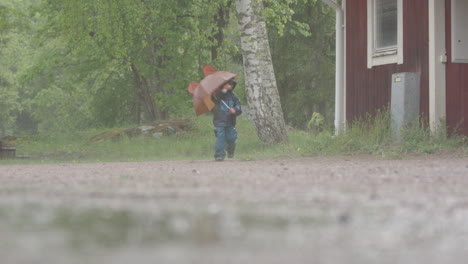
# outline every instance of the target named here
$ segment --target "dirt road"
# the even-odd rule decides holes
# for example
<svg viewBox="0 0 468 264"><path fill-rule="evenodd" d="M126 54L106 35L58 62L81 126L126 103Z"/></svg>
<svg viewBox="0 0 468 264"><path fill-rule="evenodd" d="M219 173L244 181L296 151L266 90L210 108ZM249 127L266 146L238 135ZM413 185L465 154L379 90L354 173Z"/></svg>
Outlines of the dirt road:
<svg viewBox="0 0 468 264"><path fill-rule="evenodd" d="M232 160L223 162L201 161L32 165L0 165L0 263L45 263L49 264L88 263L300 263L466 263L468 256L468 158L437 156L414 157L403 160L382 160L377 157L324 157L246 161Z"/></svg>

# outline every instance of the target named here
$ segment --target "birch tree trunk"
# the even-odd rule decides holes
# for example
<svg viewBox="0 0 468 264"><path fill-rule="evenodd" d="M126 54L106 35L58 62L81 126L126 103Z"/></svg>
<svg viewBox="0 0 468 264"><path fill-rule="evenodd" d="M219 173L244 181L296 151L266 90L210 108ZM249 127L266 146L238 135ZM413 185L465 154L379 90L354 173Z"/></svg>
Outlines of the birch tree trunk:
<svg viewBox="0 0 468 264"><path fill-rule="evenodd" d="M236 0L236 6L241 36L241 46L245 78L246 93L251 116L256 126L258 135L261 140L268 143L275 143L284 142L288 140L286 129L274 72L270 51L266 26L262 13L263 7L261 0Z"/></svg>

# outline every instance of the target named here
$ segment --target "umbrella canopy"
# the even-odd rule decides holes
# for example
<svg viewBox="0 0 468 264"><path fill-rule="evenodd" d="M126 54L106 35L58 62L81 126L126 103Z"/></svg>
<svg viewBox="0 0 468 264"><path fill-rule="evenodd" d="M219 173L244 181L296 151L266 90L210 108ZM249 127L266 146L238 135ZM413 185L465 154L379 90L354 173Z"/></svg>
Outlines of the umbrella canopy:
<svg viewBox="0 0 468 264"><path fill-rule="evenodd" d="M214 107L214 103L211 98L211 95L219 89L223 85L232 79L236 78L236 74L228 72L222 71L216 71L211 65L206 65L203 70L205 77L200 83L192 82L188 85L188 90L193 96L193 103L196 114L199 115L211 111Z"/></svg>

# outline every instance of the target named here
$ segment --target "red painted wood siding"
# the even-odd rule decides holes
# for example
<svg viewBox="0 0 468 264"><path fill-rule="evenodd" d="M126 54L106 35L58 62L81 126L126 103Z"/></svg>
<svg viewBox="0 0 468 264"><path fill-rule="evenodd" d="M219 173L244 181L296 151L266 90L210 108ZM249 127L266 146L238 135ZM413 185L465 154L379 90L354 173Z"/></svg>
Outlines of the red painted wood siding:
<svg viewBox="0 0 468 264"><path fill-rule="evenodd" d="M368 113L373 114L377 109L385 107L390 104L391 94L391 77L393 73L404 72L416 72L421 73L421 90L420 109L422 116L427 117L429 111L428 96L428 0L403 0L403 18L404 24L403 41L404 63L399 65L395 64L391 64L379 66L375 66L371 69L367 69L367 0L347 0L346 21L346 47L347 51L346 70L346 117L349 122L358 117L366 115Z"/></svg>
<svg viewBox="0 0 468 264"><path fill-rule="evenodd" d="M448 62L446 66L446 107L447 123L449 127L449 131L453 133L456 128L458 133L468 136L468 64L464 63L451 63L451 0L446 0L446 46L448 58Z"/></svg>

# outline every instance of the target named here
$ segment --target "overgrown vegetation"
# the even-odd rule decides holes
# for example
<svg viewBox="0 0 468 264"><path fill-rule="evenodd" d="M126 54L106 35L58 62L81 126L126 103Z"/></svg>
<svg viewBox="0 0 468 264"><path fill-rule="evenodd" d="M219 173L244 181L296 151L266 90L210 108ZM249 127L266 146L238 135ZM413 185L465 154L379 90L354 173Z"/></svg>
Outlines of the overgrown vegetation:
<svg viewBox="0 0 468 264"><path fill-rule="evenodd" d="M236 154L236 158L245 161L267 158L327 155L345 155L368 154L387 159L399 159L409 155L422 155L453 150L459 156L468 156L468 142L466 137L458 136L447 138L442 135L431 135L428 128L415 124L401 131L402 139L397 141L393 139L388 112L379 112L375 118L370 117L356 121L348 125L347 131L335 137L330 129L320 132L289 129L289 143L270 145L261 142L256 135L255 127L250 121L244 118L239 118L237 126L239 137ZM132 138L124 136L117 140L89 143L89 138L105 131L99 130L76 131L70 134L51 134L40 136L19 138L17 145L17 155L22 156L28 156L28 159L2 160L0 164L13 163L91 162L114 161L146 161L169 160L189 160L212 159L214 142L214 136L211 121L211 116L207 115L192 119L192 129L187 132L180 132L172 135L156 138L149 136L141 136Z"/></svg>
<svg viewBox="0 0 468 264"><path fill-rule="evenodd" d="M236 91L242 102L246 103L240 43L235 4L233 0L148 1L34 0L3 0L0 4L0 54L2 61L0 68L0 136L17 135L24 133L71 133L75 130L90 130L105 127L130 126L175 117L186 116L192 112L191 96L185 91L189 81L202 78L201 67L206 64L238 74L238 84ZM313 112L319 112L326 117L325 122L331 124L333 115L334 37L334 12L320 1L308 0L267 0L264 14L269 25L271 48L285 120L289 125L299 128L305 128Z"/></svg>
<svg viewBox="0 0 468 264"><path fill-rule="evenodd" d="M125 129L161 119L193 115L191 97L185 89L189 81L201 78L201 65L212 64L217 68L234 72L239 75L236 93L244 104L246 99L235 4L233 0L149 1L120 2L116 1L32 0L3 0L0 4L0 109L0 136L13 135L18 137L16 154L32 157L25 162L143 160L191 159L211 159L214 139L210 117L193 118L194 130L160 138L142 137L124 137L117 141L86 144L90 137L109 130ZM254 126L247 120L241 118L238 128L240 136L237 154L240 159L249 160L267 157L314 155L348 155L356 153L366 153L394 158L410 153L429 153L460 148L466 154L466 138L454 136L448 139L441 135L432 135L424 125L416 124L402 132L403 139L398 142L392 140L388 112L349 123L346 132L335 137L333 133L334 75L334 11L320 1L308 0L267 0L265 4L265 17L268 23L270 46L285 120L289 127L289 143L270 145L262 143L257 137Z"/></svg>
<svg viewBox="0 0 468 264"><path fill-rule="evenodd" d="M467 144L466 137L454 135L450 137L446 137L444 133L433 135L428 127L423 123L416 121L401 129L400 134L400 139L396 139L392 134L391 120L390 111L379 111L373 116L369 115L365 117L348 124L346 131L336 136L332 136L331 131L325 131L310 137L309 142L305 143L305 152L309 155L338 155L369 154L376 155L386 158L401 158L408 154L428 154L440 151L459 150L462 155L466 155L467 151Z"/></svg>

